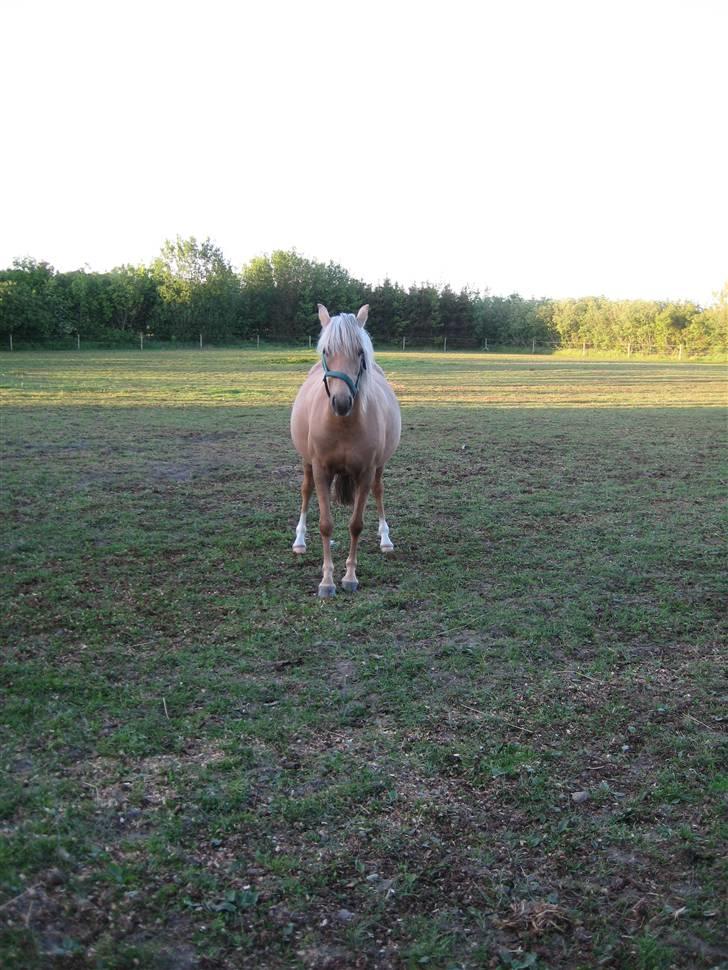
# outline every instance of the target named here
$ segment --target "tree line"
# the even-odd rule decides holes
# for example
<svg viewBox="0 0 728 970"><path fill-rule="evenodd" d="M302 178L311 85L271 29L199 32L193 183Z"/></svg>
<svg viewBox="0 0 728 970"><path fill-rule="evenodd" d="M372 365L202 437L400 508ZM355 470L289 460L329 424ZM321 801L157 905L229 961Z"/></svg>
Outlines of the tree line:
<svg viewBox="0 0 728 970"><path fill-rule="evenodd" d="M308 259L293 250L257 257L236 272L212 240L178 239L165 242L158 257L150 265L125 265L104 273L88 271L57 272L49 264L31 259L16 260L10 268L0 271L0 335L30 344L72 338L121 344L139 335L166 341L191 341L202 336L207 343L221 343L253 339L299 342L318 332L317 302L324 302L332 312L355 311L361 304L370 303L369 330L379 345L406 342L411 346L500 347L554 346L632 352L683 353L694 355L724 353L728 347L728 282L709 308L690 303L588 297L558 300L495 296L487 292L419 284L406 288L388 279L374 286L354 277L341 265Z"/></svg>

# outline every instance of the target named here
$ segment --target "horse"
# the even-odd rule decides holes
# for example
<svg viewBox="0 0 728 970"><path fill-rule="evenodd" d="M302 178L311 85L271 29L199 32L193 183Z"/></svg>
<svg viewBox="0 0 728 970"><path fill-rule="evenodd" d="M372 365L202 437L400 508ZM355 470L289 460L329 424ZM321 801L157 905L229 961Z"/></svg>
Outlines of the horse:
<svg viewBox="0 0 728 970"><path fill-rule="evenodd" d="M295 554L306 552L307 509L315 486L319 507L319 525L323 548L322 580L318 588L318 597L330 597L336 594L331 550L333 526L331 510L331 486L339 502L354 506L349 524L350 546L342 587L348 592L355 592L359 586L356 574L358 542L363 528L363 513L370 491L374 493L379 519L380 549L387 554L394 549L384 511L382 477L385 464L395 451L400 441L401 419L398 401L380 366L375 362L372 342L365 328L370 305L363 305L356 315L344 312L331 318L325 305L317 304L321 330L317 348L322 358L310 370L294 401L291 416L291 439L303 462L303 473L301 510L292 549Z"/></svg>

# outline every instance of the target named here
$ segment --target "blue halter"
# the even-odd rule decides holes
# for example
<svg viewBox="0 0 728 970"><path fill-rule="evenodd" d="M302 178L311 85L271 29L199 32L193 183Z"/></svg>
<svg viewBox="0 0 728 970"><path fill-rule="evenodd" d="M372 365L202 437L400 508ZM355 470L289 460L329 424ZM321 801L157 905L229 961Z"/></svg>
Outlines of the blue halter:
<svg viewBox="0 0 728 970"><path fill-rule="evenodd" d="M360 380L364 371L366 370L366 361L363 351L360 355L360 367L355 381L348 375L342 372L330 370L326 360L325 351L322 355L322 363L324 375L323 380L326 391L328 397L331 397L328 382L328 378L337 378L344 381L350 389L353 398L356 398L359 388Z"/></svg>

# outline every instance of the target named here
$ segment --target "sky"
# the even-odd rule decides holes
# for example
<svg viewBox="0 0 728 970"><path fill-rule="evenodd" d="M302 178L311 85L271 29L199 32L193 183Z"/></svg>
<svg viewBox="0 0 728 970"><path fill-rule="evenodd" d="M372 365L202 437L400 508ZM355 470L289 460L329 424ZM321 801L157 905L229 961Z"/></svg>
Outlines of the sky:
<svg viewBox="0 0 728 970"><path fill-rule="evenodd" d="M337 262L365 281L425 282L528 296L690 299L707 305L728 278L728 2L724 0L422 0L300 0L173 2L165 0L1 0L0 267L23 255L46 260L60 270L152 261L167 237L212 237L236 269L257 255L291 247L308 258Z"/></svg>

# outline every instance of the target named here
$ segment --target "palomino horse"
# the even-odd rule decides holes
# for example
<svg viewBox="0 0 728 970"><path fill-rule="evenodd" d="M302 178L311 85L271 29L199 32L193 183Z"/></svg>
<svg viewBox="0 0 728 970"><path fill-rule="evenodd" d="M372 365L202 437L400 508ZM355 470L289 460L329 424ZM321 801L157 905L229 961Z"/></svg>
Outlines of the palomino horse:
<svg viewBox="0 0 728 970"><path fill-rule="evenodd" d="M371 339L365 329L369 305L363 306L356 314L342 314L331 318L325 306L318 304L322 332L317 346L322 359L312 367L294 402L291 418L291 438L303 461L302 505L293 548L294 553L305 553L307 508L315 484L319 507L319 522L323 548L322 580L318 588L319 597L335 596L331 542L333 527L330 504L330 491L333 482L336 497L344 504L354 505L349 525L351 541L342 587L349 592L358 588L356 573L358 543L363 525L363 513L370 490L374 492L379 518L380 547L385 553L394 550L384 513L382 475L385 463L399 446L401 427L399 404L379 365L375 363Z"/></svg>

